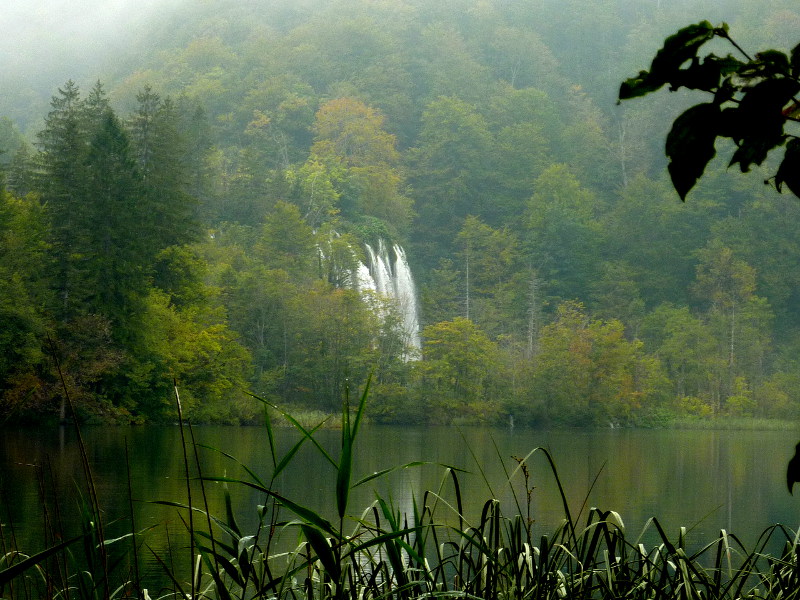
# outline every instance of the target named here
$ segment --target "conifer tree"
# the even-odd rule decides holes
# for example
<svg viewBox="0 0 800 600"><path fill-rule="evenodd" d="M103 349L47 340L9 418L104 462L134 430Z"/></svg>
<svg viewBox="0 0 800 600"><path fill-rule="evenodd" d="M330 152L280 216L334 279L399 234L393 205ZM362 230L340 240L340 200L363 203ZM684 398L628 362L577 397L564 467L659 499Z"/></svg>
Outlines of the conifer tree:
<svg viewBox="0 0 800 600"><path fill-rule="evenodd" d="M85 175L88 134L83 103L78 86L71 80L51 100L51 110L45 120L45 128L38 134L39 156L36 182L50 223L50 253L53 258L51 280L59 301L56 311L57 319L64 319L78 312L79 298L85 294L79 266L83 259L81 253L87 241Z"/></svg>
<svg viewBox="0 0 800 600"><path fill-rule="evenodd" d="M147 85L137 96L138 107L130 121L131 136L137 164L141 177L141 201L150 208L147 215L148 236L157 251L173 245L178 245L194 241L200 232L197 222L197 201L188 191L190 180L186 158L188 152L185 141L178 128L179 115L173 102L168 98L164 100Z"/></svg>
<svg viewBox="0 0 800 600"><path fill-rule="evenodd" d="M85 309L107 315L117 326L132 314L135 298L145 296L148 275L155 253L150 247L149 232L141 231L141 224L146 222L150 207L140 201L140 179L132 153L128 136L112 111L107 108L99 128L91 140L85 163L86 175L86 225L88 230L85 265L87 272L86 279L92 283Z"/></svg>

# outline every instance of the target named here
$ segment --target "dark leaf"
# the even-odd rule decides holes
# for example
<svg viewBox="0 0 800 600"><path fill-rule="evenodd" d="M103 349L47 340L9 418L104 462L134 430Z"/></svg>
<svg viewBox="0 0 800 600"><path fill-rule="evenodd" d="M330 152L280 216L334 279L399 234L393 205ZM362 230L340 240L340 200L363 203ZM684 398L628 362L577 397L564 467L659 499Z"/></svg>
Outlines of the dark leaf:
<svg viewBox="0 0 800 600"><path fill-rule="evenodd" d="M333 551L329 542L319 530L311 526L303 524L301 527L304 535L322 563L324 569L333 580L338 582L341 574L341 568L334 555Z"/></svg>
<svg viewBox="0 0 800 600"><path fill-rule="evenodd" d="M791 192L800 198L800 139L794 138L787 143L784 158L775 176L775 184L778 191L782 191L783 183L787 186Z"/></svg>
<svg viewBox="0 0 800 600"><path fill-rule="evenodd" d="M224 497L226 513L226 518L228 527L239 537L241 537L241 531L236 521L234 512L233 510L231 496L226 486L224 492Z"/></svg>
<svg viewBox="0 0 800 600"><path fill-rule="evenodd" d="M732 83L731 77L726 77L715 91L714 94L714 102L719 105L720 105L734 98L735 94L738 92L738 88Z"/></svg>
<svg viewBox="0 0 800 600"><path fill-rule="evenodd" d="M742 100L740 106L743 110L742 117L757 120L759 116L766 113L770 119L773 115L780 115L782 110L800 90L800 83L794 80L786 78L775 78L762 81L748 90Z"/></svg>
<svg viewBox="0 0 800 600"><path fill-rule="evenodd" d="M736 140L740 140L744 136L742 120L738 112L738 107L730 107L722 110L720 115L717 135L720 137L727 137Z"/></svg>
<svg viewBox="0 0 800 600"><path fill-rule="evenodd" d="M222 578L216 570L212 568L210 571L211 575L215 582L218 593L221 600L233 600L233 597L230 592L227 588L226 582L223 582Z"/></svg>
<svg viewBox="0 0 800 600"><path fill-rule="evenodd" d="M14 563L0 571L0 587L9 582L26 570L41 563L54 554L59 552L68 546L86 537L82 535L62 542L52 547L31 556L25 558L18 563ZM12 552L5 557L9 563L14 559L14 553ZM23 555L19 554L20 558Z"/></svg>
<svg viewBox="0 0 800 600"><path fill-rule="evenodd" d="M217 553L214 557L216 561L225 571L229 577L241 587L245 586L245 581L234 564L227 558L218 554ZM216 571L215 569L211 569L212 576Z"/></svg>
<svg viewBox="0 0 800 600"><path fill-rule="evenodd" d="M657 90L664 85L664 81L656 80L650 76L650 73L646 71L640 71L636 77L625 80L620 87L618 99L622 100L640 97Z"/></svg>
<svg viewBox="0 0 800 600"><path fill-rule="evenodd" d="M731 166L738 163L742 172L747 172L753 164L759 165L765 160L770 150L784 142L783 128L786 119L782 112L784 107L800 89L800 84L793 80L785 78L766 79L747 90L735 112L735 120L726 119L725 131L740 145L730 161Z"/></svg>
<svg viewBox="0 0 800 600"><path fill-rule="evenodd" d="M712 25L707 20L685 27L666 39L662 48L657 53L652 62L650 72L652 77L667 82L671 82L684 63L696 57L698 49L706 42L714 37L715 31Z"/></svg>
<svg viewBox="0 0 800 600"><path fill-rule="evenodd" d="M716 153L714 145L719 131L720 109L716 104L704 103L690 108L676 119L666 141L666 155L670 159L669 170L674 187L683 201L703 173L706 166Z"/></svg>
<svg viewBox="0 0 800 600"><path fill-rule="evenodd" d="M800 75L800 43L792 49L791 54L790 63L791 71L791 75L796 78Z"/></svg>
<svg viewBox="0 0 800 600"><path fill-rule="evenodd" d="M729 166L739 163L741 172L749 172L750 168L753 164L760 165L766 158L770 150L778 144L771 142L769 138L756 137L743 139L738 148L732 156Z"/></svg>
<svg viewBox="0 0 800 600"><path fill-rule="evenodd" d="M729 38L729 26L725 21L719 27L715 28L714 32L717 36L725 38Z"/></svg>
<svg viewBox="0 0 800 600"><path fill-rule="evenodd" d="M664 45L657 53L652 62L650 71L640 71L637 76L626 80L621 84L618 99L623 100L643 96L659 89L666 83L670 83L672 88L680 87L681 72L681 66L688 61L696 58L697 51L703 43L714 37L716 31L707 20L680 30L665 40ZM691 77L693 81L700 77L699 73Z"/></svg>
<svg viewBox="0 0 800 600"><path fill-rule="evenodd" d="M777 75L788 76L790 72L790 63L789 58L785 53L775 50L768 50L757 53L756 57L757 63L759 63L760 71L762 75L771 77Z"/></svg>
<svg viewBox="0 0 800 600"><path fill-rule="evenodd" d="M315 512L284 497L270 489L251 482L247 481L224 477L203 477L203 481L210 481L234 483L238 483L259 491L270 496L308 523L334 537L339 537L339 534L330 522ZM162 504L170 506L186 507L180 504L164 501L156 501L155 504Z"/></svg>
<svg viewBox="0 0 800 600"><path fill-rule="evenodd" d="M720 79L735 72L745 64L729 55L722 58L710 54L701 61L695 59L688 68L678 71L670 82L672 90L681 87L712 92L720 88Z"/></svg>

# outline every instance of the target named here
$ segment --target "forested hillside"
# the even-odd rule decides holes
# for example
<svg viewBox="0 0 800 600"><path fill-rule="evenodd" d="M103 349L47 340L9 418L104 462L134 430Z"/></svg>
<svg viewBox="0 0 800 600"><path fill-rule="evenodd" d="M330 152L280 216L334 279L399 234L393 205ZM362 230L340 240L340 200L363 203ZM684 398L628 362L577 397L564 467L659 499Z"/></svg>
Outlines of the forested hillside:
<svg viewBox="0 0 800 600"><path fill-rule="evenodd" d="M75 82L66 70L59 88L4 74L6 94L0 101L0 141L3 187L0 198L0 418L14 421L59 418L67 389L82 418L92 421L174 420L173 382L179 384L186 414L198 421L248 422L262 410L247 391L284 406L335 412L347 387L358 390L372 373L372 419L395 422L507 422L538 424L660 424L675 416L797 417L800 408L800 202L716 161L682 204L666 179L663 143L673 116L692 99L663 93L647 102L615 106L619 82L645 66L665 36L694 19L727 22L743 47L788 49L797 43L800 9L790 0L725 1L375 0L188 1L142 26L125 54L99 58L88 80ZM403 325L403 307L358 282L373 249L396 247L395 270L404 251L417 283L422 346Z"/></svg>

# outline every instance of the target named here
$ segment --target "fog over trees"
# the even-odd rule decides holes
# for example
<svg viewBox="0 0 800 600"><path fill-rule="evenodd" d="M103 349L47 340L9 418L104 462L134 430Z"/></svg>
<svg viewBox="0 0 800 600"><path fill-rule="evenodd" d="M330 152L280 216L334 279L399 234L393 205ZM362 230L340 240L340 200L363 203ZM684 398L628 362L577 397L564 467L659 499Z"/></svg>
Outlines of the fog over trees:
<svg viewBox="0 0 800 600"><path fill-rule="evenodd" d="M85 420L125 422L170 419L173 380L181 387L187 413L196 420L247 422L260 411L248 390L279 404L335 412L346 387L358 388L372 376L371 417L388 422L499 422L576 424L663 424L674 418L795 417L800 411L797 355L800 348L800 203L762 183L776 166L746 176L716 159L683 204L669 185L663 143L673 118L698 98L664 92L646 102L615 104L620 81L646 67L666 36L691 21L728 22L732 36L747 50L794 47L800 12L789 0L551 2L546 0L265 1L179 0L168 2L17 3L0 17L5 35L0 43L0 147L4 189L0 200L0 417L16 421L57 418L63 394L60 368ZM359 287L359 266L382 246L388 266L402 261L392 248L401 247L415 277L422 339L419 349L403 327L403 309L379 291Z"/></svg>

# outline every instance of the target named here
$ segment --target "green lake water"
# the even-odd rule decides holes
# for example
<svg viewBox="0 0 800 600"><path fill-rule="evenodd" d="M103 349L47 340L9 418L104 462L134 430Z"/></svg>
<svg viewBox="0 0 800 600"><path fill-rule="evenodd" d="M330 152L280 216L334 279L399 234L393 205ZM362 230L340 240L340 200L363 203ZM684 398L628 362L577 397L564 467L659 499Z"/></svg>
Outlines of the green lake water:
<svg viewBox="0 0 800 600"><path fill-rule="evenodd" d="M792 497L786 490L785 470L800 432L649 430L546 430L483 428L386 427L367 424L359 435L354 479L396 465L419 461L434 463L402 470L357 488L350 499L350 514L359 516L378 494L391 499L398 510L411 514L414 497L419 503L425 491L442 489L444 499L453 501L452 485L445 475L444 464L466 470L459 475L467 518L477 518L484 502L493 496L501 501L505 514L516 513L515 497L525 510L524 482L519 471L509 486L506 473L517 466L513 457L524 457L537 446L551 451L574 516L592 506L618 512L629 535L635 538L651 517L657 517L669 535L676 537L681 525L689 529L689 539L699 546L726 528L750 546L770 524L781 523L794 531L800 524L800 485ZM168 537L174 548L180 545L184 528L177 508L151 503L156 500L187 501L179 427L145 427L137 428L86 428L83 433L106 522L129 517L125 447L129 448L136 529L152 528L146 535L148 543L156 552L166 552ZM13 530L20 548L34 550L43 547L43 517L39 482L43 478L47 492L56 486L65 530L78 526L68 520L77 514L75 488L82 486L82 469L72 429L0 429L0 482L3 492L0 519L7 540ZM334 519L334 468L308 443L274 485L281 494ZM229 453L267 482L272 464L265 429L254 427L197 427L194 431L197 442ZM554 479L541 452L529 457L532 485L531 508L536 536L552 532L564 516ZM234 507L242 529L256 526L256 506L265 502L260 492L233 486ZM200 449L203 474L243 478L247 476L237 462L209 449ZM206 484L212 512L224 515L221 483ZM318 437L335 457L339 431L321 431ZM285 450L298 438L292 430L277 430L279 446ZM158 572L158 567L150 557L147 568ZM110 526L124 532L128 522ZM52 518L53 499L48 499ZM655 539L646 532L645 541Z"/></svg>

